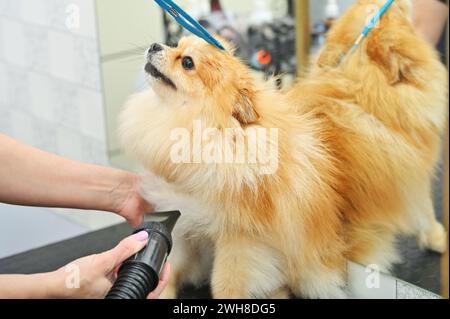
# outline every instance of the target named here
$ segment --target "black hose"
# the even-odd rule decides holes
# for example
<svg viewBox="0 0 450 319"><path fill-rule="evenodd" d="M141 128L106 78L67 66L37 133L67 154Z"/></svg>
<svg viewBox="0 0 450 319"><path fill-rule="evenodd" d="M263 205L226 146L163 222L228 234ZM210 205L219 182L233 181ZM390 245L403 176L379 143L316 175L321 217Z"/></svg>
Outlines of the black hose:
<svg viewBox="0 0 450 319"><path fill-rule="evenodd" d="M146 299L149 294L154 291L159 282L159 275L171 251L172 245L172 238L171 233L177 221L180 216L180 212L159 213L154 213L149 215L150 222L146 222L137 228L134 233L145 231L149 234L147 245L139 252L125 261L120 268L115 282L109 293L107 294L106 299Z"/></svg>
<svg viewBox="0 0 450 319"><path fill-rule="evenodd" d="M121 267L114 285L106 297L106 299L146 299L150 292L154 290L158 286L159 277L157 273L147 265L143 263L125 262L122 267Z"/></svg>

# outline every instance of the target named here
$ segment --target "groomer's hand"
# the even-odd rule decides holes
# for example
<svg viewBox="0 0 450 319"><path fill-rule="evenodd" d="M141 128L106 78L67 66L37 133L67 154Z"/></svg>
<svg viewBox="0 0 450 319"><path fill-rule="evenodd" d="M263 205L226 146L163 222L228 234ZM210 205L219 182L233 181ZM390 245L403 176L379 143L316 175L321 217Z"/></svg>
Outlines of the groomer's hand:
<svg viewBox="0 0 450 319"><path fill-rule="evenodd" d="M123 177L123 181L112 193L112 198L116 203L114 211L121 216L125 218L132 227L138 227L143 221L144 215L148 213L154 212L154 208L141 196L139 191L141 182L141 178L137 175L130 173L124 173Z"/></svg>
<svg viewBox="0 0 450 319"><path fill-rule="evenodd" d="M58 279L58 286L62 288L58 298L91 299L100 299L105 298L116 278L116 273L121 264L128 258L140 251L147 243L148 239L148 233L143 231L125 239L114 248L106 252L99 254L86 257L79 259L56 271ZM169 275L169 264L166 264L162 273L160 282L157 288L148 297L151 299L157 299L164 289L167 283Z"/></svg>

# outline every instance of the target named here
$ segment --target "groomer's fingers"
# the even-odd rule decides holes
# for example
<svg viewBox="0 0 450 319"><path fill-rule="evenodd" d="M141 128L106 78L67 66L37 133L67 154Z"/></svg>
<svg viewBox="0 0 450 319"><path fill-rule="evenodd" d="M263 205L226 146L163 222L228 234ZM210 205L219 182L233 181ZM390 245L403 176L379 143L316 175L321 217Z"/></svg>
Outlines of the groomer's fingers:
<svg viewBox="0 0 450 319"><path fill-rule="evenodd" d="M138 233L128 237L123 240L114 248L101 254L99 256L102 261L104 261L107 266L106 272L111 272L117 267L121 265L125 260L138 252L146 246L148 239L148 234L145 230Z"/></svg>
<svg viewBox="0 0 450 319"><path fill-rule="evenodd" d="M161 273L160 278L159 284L155 290L149 294L148 299L155 299L159 298L159 297L166 287L168 283L170 275L170 264L166 263Z"/></svg>

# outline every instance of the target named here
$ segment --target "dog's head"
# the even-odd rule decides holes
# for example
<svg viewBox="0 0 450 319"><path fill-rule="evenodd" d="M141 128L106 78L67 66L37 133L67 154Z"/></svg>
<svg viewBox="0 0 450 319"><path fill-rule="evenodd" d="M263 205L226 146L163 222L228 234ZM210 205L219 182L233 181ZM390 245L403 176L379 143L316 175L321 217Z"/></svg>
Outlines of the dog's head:
<svg viewBox="0 0 450 319"><path fill-rule="evenodd" d="M424 62L430 60L430 55L434 54L429 45L417 35L412 25L412 5L410 0L395 0L377 24L359 46L354 54L346 59L354 62L351 66L355 73L359 71L357 65L373 65L385 75L387 81L391 86L400 82L417 84L424 80L421 73L424 69ZM364 27L386 2L386 0L360 0L355 3L336 23L328 34L327 43L318 58L317 65L321 68L336 67L344 56L350 49L361 33Z"/></svg>
<svg viewBox="0 0 450 319"><path fill-rule="evenodd" d="M182 38L177 47L173 48L157 43L151 45L147 53L147 63L145 67L152 88L164 100L174 100L202 105L206 108L216 107L210 111L224 118L231 116L244 125L257 121L258 115L254 107L255 91L255 83L250 71L240 60L233 55L233 50L228 43L223 42L227 50L223 51L194 36Z"/></svg>

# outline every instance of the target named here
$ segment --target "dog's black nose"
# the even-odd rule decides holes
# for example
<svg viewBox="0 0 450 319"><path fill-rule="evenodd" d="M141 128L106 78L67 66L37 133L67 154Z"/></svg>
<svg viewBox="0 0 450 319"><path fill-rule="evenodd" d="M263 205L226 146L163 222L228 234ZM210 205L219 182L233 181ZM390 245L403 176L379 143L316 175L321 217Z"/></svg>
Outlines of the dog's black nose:
<svg viewBox="0 0 450 319"><path fill-rule="evenodd" d="M160 51L164 50L163 49L163 48L160 44L156 43L154 43L150 46L149 51L149 53L154 53Z"/></svg>

